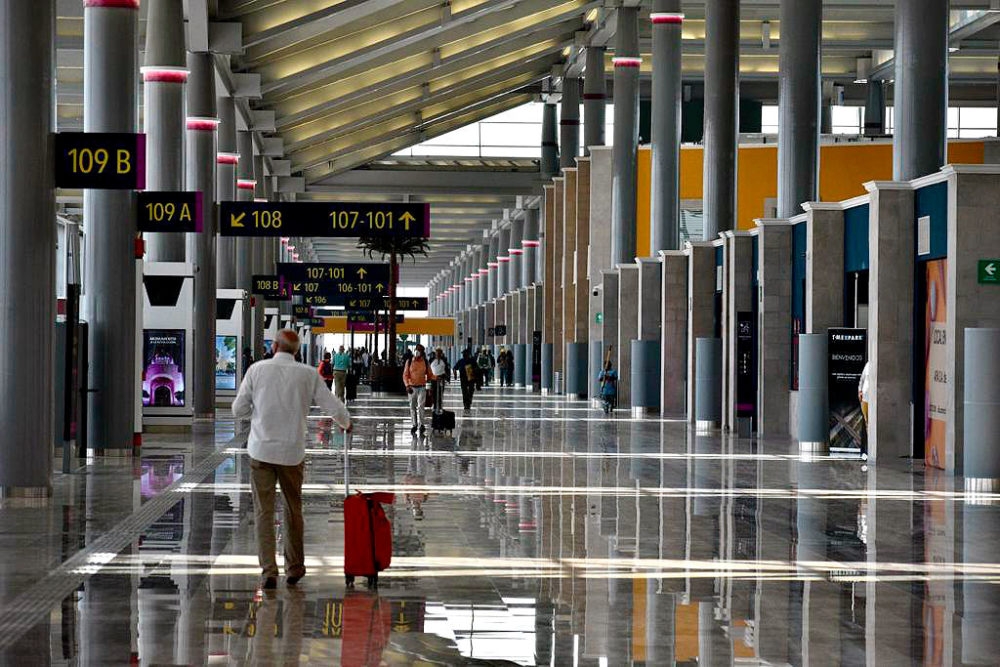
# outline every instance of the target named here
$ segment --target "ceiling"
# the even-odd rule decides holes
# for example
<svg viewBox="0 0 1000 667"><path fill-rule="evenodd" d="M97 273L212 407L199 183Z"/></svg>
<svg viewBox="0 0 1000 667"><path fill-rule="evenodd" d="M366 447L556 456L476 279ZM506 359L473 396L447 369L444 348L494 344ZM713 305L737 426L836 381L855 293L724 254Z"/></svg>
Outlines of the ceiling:
<svg viewBox="0 0 1000 667"><path fill-rule="evenodd" d="M404 286L423 285L469 244L476 242L525 196L539 191L538 164L530 160L407 159L387 158L397 151L539 98L547 79L558 84L564 70L580 76L583 64L582 46L593 43L613 47L619 0L184 0L190 40L223 45L217 59L221 82L232 90L248 83L253 91L241 112L253 127L261 127L258 149L269 154L280 192L300 200L354 200L427 201L432 204L432 257L402 271ZM861 57L890 58L893 41L893 0L839 0L824 2L823 78L847 84L848 100L861 101L864 87L851 85ZM987 12L998 0L953 0L952 100L996 104L997 56L1000 51L1000 12ZM758 99L767 102L777 99L778 42L781 34L778 0L742 0L741 74ZM82 126L82 1L58 0L58 120L63 130ZM685 2L683 76L698 88L704 60L704 0ZM358 252L350 241L315 239L312 245L319 260L355 259ZM649 79L650 23L640 19L640 45L645 57L642 74ZM239 24L240 44L221 38L226 25ZM874 74L892 78L891 60Z"/></svg>

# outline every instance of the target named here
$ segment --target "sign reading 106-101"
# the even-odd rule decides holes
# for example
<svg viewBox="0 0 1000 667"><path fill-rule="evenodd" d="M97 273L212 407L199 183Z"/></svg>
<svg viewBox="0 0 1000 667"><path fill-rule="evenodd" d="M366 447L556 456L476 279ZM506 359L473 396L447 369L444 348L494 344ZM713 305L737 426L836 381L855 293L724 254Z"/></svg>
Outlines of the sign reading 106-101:
<svg viewBox="0 0 1000 667"><path fill-rule="evenodd" d="M430 236L430 205L424 204L355 202L239 202L228 201L220 203L220 220L219 233L223 236L344 237L389 236L426 238Z"/></svg>
<svg viewBox="0 0 1000 667"><path fill-rule="evenodd" d="M82 189L144 190L145 186L145 135L126 133L57 133L55 137L55 158L56 186L61 188Z"/></svg>

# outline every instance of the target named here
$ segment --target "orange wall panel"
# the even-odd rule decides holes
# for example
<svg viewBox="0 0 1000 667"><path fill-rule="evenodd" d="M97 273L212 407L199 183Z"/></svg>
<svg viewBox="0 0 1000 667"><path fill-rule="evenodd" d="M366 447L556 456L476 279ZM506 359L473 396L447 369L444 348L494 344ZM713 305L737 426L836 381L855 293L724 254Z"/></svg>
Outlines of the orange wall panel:
<svg viewBox="0 0 1000 667"><path fill-rule="evenodd" d="M637 232L636 257L644 258L651 255L651 151L649 147L641 147L638 153L637 176L637 201L636 218Z"/></svg>

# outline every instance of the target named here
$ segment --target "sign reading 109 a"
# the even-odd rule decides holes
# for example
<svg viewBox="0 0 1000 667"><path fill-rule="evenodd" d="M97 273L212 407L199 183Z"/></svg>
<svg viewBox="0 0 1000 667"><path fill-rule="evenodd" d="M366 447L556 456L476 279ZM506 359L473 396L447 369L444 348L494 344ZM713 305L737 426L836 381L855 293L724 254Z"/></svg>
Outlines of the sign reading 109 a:
<svg viewBox="0 0 1000 667"><path fill-rule="evenodd" d="M126 133L57 133L55 137L55 152L56 186L62 188L81 189L145 190L145 135Z"/></svg>
<svg viewBox="0 0 1000 667"><path fill-rule="evenodd" d="M141 232L182 233L199 233L203 231L202 192L163 192L145 191L138 193L138 211L137 230Z"/></svg>

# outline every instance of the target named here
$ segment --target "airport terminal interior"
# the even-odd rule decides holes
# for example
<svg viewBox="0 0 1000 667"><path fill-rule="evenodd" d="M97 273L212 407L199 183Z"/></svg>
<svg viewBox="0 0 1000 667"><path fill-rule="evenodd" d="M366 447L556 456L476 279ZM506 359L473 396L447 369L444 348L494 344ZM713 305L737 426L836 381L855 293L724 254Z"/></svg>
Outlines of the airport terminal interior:
<svg viewBox="0 0 1000 667"><path fill-rule="evenodd" d="M1000 664L1000 3L989 0L0 0L0 358L0 665L552 665L960 666ZM351 429L319 392L299 427L292 376L347 403ZM262 572L258 535L274 521L280 578ZM289 434L266 445L306 454L301 467L263 458L264 429ZM263 510L261 471L281 463L275 516ZM303 533L305 576L297 581L295 542Z"/></svg>

